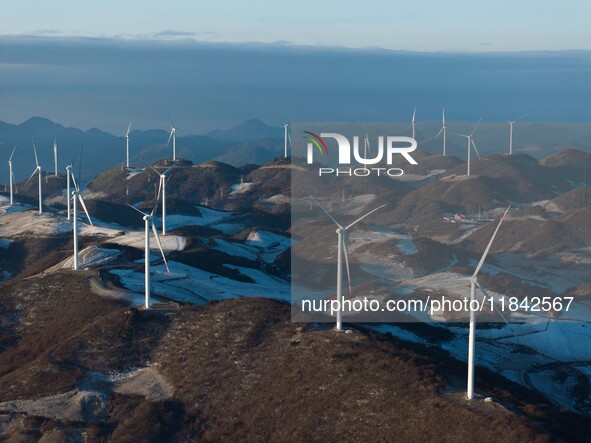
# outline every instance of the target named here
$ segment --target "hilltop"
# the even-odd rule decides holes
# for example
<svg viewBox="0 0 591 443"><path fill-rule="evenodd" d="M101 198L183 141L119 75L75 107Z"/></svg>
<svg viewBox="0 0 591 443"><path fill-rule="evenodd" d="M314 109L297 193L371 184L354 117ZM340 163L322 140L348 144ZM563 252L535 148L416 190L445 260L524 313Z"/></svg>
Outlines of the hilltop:
<svg viewBox="0 0 591 443"><path fill-rule="evenodd" d="M497 385L495 392L503 400L466 405L453 380L463 372L449 361L360 330L345 335L313 324L291 324L288 306L270 300L242 299L209 305L203 308L185 307L150 314L126 306L113 299L93 293L92 282L102 277L94 273L62 273L16 281L4 286L0 314L3 351L0 355L0 432L11 440L28 436L74 440L84 434L98 440L136 441L146 438L171 441L202 440L279 441L341 439L348 442L361 439L457 441L478 431L479 441L553 441L552 435L525 420L531 416L559 435L573 439L579 428L568 428L568 413L561 423L553 418L553 409L536 398L523 397L519 403L507 403L510 390L517 398L524 393L512 385ZM479 376L483 383L499 383L484 370ZM62 328L62 318L68 318L68 328Z"/></svg>

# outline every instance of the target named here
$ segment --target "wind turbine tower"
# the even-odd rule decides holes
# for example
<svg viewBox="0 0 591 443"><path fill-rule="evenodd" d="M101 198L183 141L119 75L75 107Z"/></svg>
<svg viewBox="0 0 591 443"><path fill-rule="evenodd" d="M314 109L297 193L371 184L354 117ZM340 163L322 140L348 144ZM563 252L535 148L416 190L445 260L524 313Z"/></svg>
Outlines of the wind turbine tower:
<svg viewBox="0 0 591 443"><path fill-rule="evenodd" d="M443 109L442 120L442 127L438 133L435 138L436 140L439 136L439 135L443 134L443 156L446 156L446 132L445 113L445 109Z"/></svg>
<svg viewBox="0 0 591 443"><path fill-rule="evenodd" d="M456 134L459 136L463 137L467 139L467 176L470 176L471 158L471 148L473 147L479 158L480 156L473 140L473 136L481 120L481 118L476 125L473 130L469 135L461 134Z"/></svg>
<svg viewBox="0 0 591 443"><path fill-rule="evenodd" d="M73 269L78 271L79 267L78 235L77 205L78 201L79 201L82 207L91 226L94 228L94 226L91 219L79 189L79 187L72 172L72 178L74 183L75 189L72 193L73 211L73 245L74 249L73 254Z"/></svg>
<svg viewBox="0 0 591 443"><path fill-rule="evenodd" d="M171 124L171 130L167 144L168 145L172 138L173 157L173 161L176 161L176 129L177 129L174 125L169 115L170 126Z"/></svg>
<svg viewBox="0 0 591 443"><path fill-rule="evenodd" d="M13 197L14 177L12 163L12 159L16 150L17 146L17 144L15 144L15 145L12 152L8 162L9 168L9 180L10 200L10 204L12 207L13 203Z"/></svg>
<svg viewBox="0 0 591 443"><path fill-rule="evenodd" d="M53 145L54 163L54 176L57 177L58 175L58 161L57 146L57 142L55 137L54 139Z"/></svg>
<svg viewBox="0 0 591 443"><path fill-rule="evenodd" d="M130 166L129 155L129 136L131 125L131 121L130 121L125 135L126 145L126 168L129 168Z"/></svg>

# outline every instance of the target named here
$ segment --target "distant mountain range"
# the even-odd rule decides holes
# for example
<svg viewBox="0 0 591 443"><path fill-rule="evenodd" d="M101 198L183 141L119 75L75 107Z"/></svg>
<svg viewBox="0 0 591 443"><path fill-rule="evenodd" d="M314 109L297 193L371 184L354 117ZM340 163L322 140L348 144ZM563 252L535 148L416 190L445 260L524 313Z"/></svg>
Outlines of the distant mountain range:
<svg viewBox="0 0 591 443"><path fill-rule="evenodd" d="M82 179L88 180L108 169L125 164L125 141L123 134L116 135L94 128L85 131L75 128L69 128L45 118L33 117L18 125L0 122L0 184L5 185L8 181L8 169L5 165L15 144L19 144L13 160L14 171L18 182L33 172L35 165L31 141L35 139L40 162L44 171L53 171L53 140L57 139L60 171L76 157L75 171L79 169L80 150L83 144L82 167ZM191 161L196 164L211 160L215 160L238 167L248 164L263 164L283 154L283 128L269 126L257 119L251 119L225 130L214 130L202 135L177 135L177 156ZM591 150L591 124L567 122L521 122L515 127L514 140L515 152L527 153L539 159L568 148L574 148L586 151ZM130 152L132 164L144 167L143 156L149 163L172 156L172 148L166 145L169 135L168 131L158 129L154 130L132 130L130 134ZM481 155L506 153L508 147L508 125L503 122L483 122L475 135L475 140ZM417 126L417 137L420 151L428 153L440 153L442 141L434 138L440 128L440 122L420 122ZM467 133L473 130L474 123L448 123L447 144L447 153L464 160L466 155L466 143L455 133ZM406 123L395 123L391 125L393 133L408 134L409 130Z"/></svg>
<svg viewBox="0 0 591 443"><path fill-rule="evenodd" d="M14 146L18 144L13 160L14 173L18 181L25 179L33 170L35 166L32 144L34 139L43 171L53 171L53 140L57 140L59 161L58 166L60 172L64 171L66 164L76 159L76 172L79 167L80 153L82 149L82 179L89 179L106 170L125 163L125 140L123 136L116 135L94 128L85 131L75 128L69 128L45 118L34 117L16 125L0 121L0 163L5 163L9 158ZM212 131L205 135L195 135L177 136L177 156L198 163L214 159L237 166L250 163L265 163L283 152L283 129L269 126L259 120L248 120L230 129ZM130 153L133 165L144 166L143 156L149 163L173 154L171 146L166 146L169 133L163 130L132 130L130 134ZM0 167L0 183L4 184L8 182L8 167Z"/></svg>

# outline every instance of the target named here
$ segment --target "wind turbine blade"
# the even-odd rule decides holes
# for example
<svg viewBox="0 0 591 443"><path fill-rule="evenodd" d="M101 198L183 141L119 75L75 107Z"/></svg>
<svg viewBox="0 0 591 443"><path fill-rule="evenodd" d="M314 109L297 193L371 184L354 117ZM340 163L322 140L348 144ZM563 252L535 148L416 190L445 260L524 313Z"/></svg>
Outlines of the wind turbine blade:
<svg viewBox="0 0 591 443"><path fill-rule="evenodd" d="M310 196L316 203L329 217L339 228L343 228L333 217L313 196Z"/></svg>
<svg viewBox="0 0 591 443"><path fill-rule="evenodd" d="M138 212L144 216L148 216L148 214L147 214L135 207L129 204L126 205Z"/></svg>
<svg viewBox="0 0 591 443"><path fill-rule="evenodd" d="M438 138L441 134L443 131L443 126L434 138L434 140Z"/></svg>
<svg viewBox="0 0 591 443"><path fill-rule="evenodd" d="M172 129L169 136L169 138L166 145L168 146L170 143L173 133Z"/></svg>
<svg viewBox="0 0 591 443"><path fill-rule="evenodd" d="M126 132L126 137L128 136L130 131L132 121L131 123L131 120L130 120L127 131Z"/></svg>
<svg viewBox="0 0 591 443"><path fill-rule="evenodd" d="M345 227L345 230L347 230L353 226L373 213L384 207L388 205L388 203L386 203L370 211L361 217L357 219Z"/></svg>
<svg viewBox="0 0 591 443"><path fill-rule="evenodd" d="M415 121L416 109L416 107L414 107L413 112L412 119L412 123L416 122Z"/></svg>
<svg viewBox="0 0 591 443"><path fill-rule="evenodd" d="M174 169L177 165L176 164L172 166L163 172L162 175L166 175Z"/></svg>
<svg viewBox="0 0 591 443"><path fill-rule="evenodd" d="M509 205L500 220L482 256L474 272L473 277L476 277L480 270L488 254L490 249L499 229L507 214L510 209L511 205Z"/></svg>
<svg viewBox="0 0 591 443"><path fill-rule="evenodd" d="M36 150L35 142L33 140L33 144L34 154L35 158L36 166L39 167L38 158Z"/></svg>
<svg viewBox="0 0 591 443"><path fill-rule="evenodd" d="M369 137L367 133L366 134L364 142L364 148L366 148L368 152L371 152L370 145Z"/></svg>
<svg viewBox="0 0 591 443"><path fill-rule="evenodd" d="M89 214L86 206L81 194L78 193L78 198L85 213L90 224L93 228L94 230L94 226Z"/></svg>
<svg viewBox="0 0 591 443"><path fill-rule="evenodd" d="M37 170L38 172L37 167L26 181L23 186L27 186L26 185L33 177L37 172Z"/></svg>
<svg viewBox="0 0 591 443"><path fill-rule="evenodd" d="M524 114L514 121L513 123L520 121L524 118L528 116L529 114L530 113L525 113L527 114Z"/></svg>
<svg viewBox="0 0 591 443"><path fill-rule="evenodd" d="M19 143L15 144L14 148L9 159L9 162L13 160L12 159L16 150L16 149L18 145L18 144Z"/></svg>
<svg viewBox="0 0 591 443"><path fill-rule="evenodd" d="M474 147L474 149L480 159L480 155L478 150L472 138L470 138L472 146Z"/></svg>
<svg viewBox="0 0 591 443"><path fill-rule="evenodd" d="M510 329L517 341L519 342L519 341L518 337L510 323L509 323L500 309L494 309L494 310L501 318L504 322ZM493 300L493 307L496 303L495 301L494 303L494 298L490 296L486 289L477 282L476 283L477 286L484 295L486 297L491 300Z"/></svg>
<svg viewBox="0 0 591 443"><path fill-rule="evenodd" d="M168 265L163 249L161 243L158 233L153 222L151 222L152 231L153 231L156 241L157 244L163 259L165 265L167 270L168 275L170 275L170 271Z"/></svg>
<svg viewBox="0 0 591 443"><path fill-rule="evenodd" d="M74 175L73 172L70 172L71 177L74 185L75 190L78 191L79 191L79 187L78 186Z"/></svg>
<svg viewBox="0 0 591 443"><path fill-rule="evenodd" d="M153 216L158 205L160 197L162 191L163 183L163 177L165 176L160 175L159 180L159 184L157 196L156 200L150 215Z"/></svg>
<svg viewBox="0 0 591 443"><path fill-rule="evenodd" d="M445 109L443 109L442 116L442 125L445 126Z"/></svg>
<svg viewBox="0 0 591 443"><path fill-rule="evenodd" d="M456 133L455 135L466 138L468 138L472 136L468 135Z"/></svg>
<svg viewBox="0 0 591 443"><path fill-rule="evenodd" d="M171 127L171 129L174 129L175 128L171 118L169 113L168 115L167 113Z"/></svg>
<svg viewBox="0 0 591 443"><path fill-rule="evenodd" d="M345 235L343 235L342 238L343 251L344 255L347 274L348 284L350 297L352 297L352 290L350 273L350 269L348 253L347 244L345 240Z"/></svg>
<svg viewBox="0 0 591 443"><path fill-rule="evenodd" d="M159 171L154 168L154 166L147 162L145 158L141 155L140 156L140 157L144 163L160 176L162 174Z"/></svg>
<svg viewBox="0 0 591 443"><path fill-rule="evenodd" d="M472 137L478 127L482 119L483 118L480 118L473 130L471 134L470 133L470 137L471 135Z"/></svg>

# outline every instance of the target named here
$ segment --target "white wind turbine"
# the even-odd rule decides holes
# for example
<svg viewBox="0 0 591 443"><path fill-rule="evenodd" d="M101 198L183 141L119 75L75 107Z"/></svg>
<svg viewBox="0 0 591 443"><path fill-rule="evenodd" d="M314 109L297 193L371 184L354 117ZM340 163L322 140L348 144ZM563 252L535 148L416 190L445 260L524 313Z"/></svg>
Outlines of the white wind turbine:
<svg viewBox="0 0 591 443"><path fill-rule="evenodd" d="M147 214L130 205L131 208L143 215L143 219L145 222L145 308L148 309L151 307L151 301L150 297L151 293L150 284L150 225L167 270L167 271L170 276L170 272L164 252L155 226L153 220L154 213L158 202L158 198L150 214ZM160 190L159 188L158 197L160 196Z"/></svg>
<svg viewBox="0 0 591 443"><path fill-rule="evenodd" d="M370 150L370 143L368 134L366 132L366 135L364 139L364 159L367 159L367 155Z"/></svg>
<svg viewBox="0 0 591 443"><path fill-rule="evenodd" d="M131 125L131 119L130 121L125 135L126 145L126 167L128 168L130 167L129 156L129 136Z"/></svg>
<svg viewBox="0 0 591 443"><path fill-rule="evenodd" d="M94 226L91 219L84 201L80 192L79 187L72 172L70 172L74 185L75 189L72 193L73 213L73 249L74 247L73 256L73 269L78 270L79 263L78 250L78 225L77 206L78 200L82 207L91 226L94 230Z"/></svg>
<svg viewBox="0 0 591 443"><path fill-rule="evenodd" d="M15 144L14 148L8 161L9 169L9 179L10 201L10 205L13 205L13 189L15 181L14 178L12 163L12 159L16 150L18 144Z"/></svg>
<svg viewBox="0 0 591 443"><path fill-rule="evenodd" d="M457 135L462 137L467 138L467 176L470 176L471 155L471 151L472 145L479 158L480 156L473 140L473 136L478 126L481 121L481 118L477 123L472 132L468 135L461 134L457 134Z"/></svg>
<svg viewBox="0 0 591 443"><path fill-rule="evenodd" d="M472 276L468 278L470 285L470 298L471 306L475 299L476 287L480 289L484 296L492 299L484 287L479 284L477 280L478 275L488 254L499 229L507 214L511 206L509 205L500 220ZM466 395L469 400L473 399L474 387L474 368L475 334L475 311L470 308L470 323L469 334L468 357L467 391Z"/></svg>
<svg viewBox="0 0 591 443"><path fill-rule="evenodd" d="M40 165L39 164L36 149L35 143L33 140L33 146L36 165L35 169L31 175L27 180L25 183L25 185L32 179L35 174L38 174L39 206L39 214L42 214L42 170Z"/></svg>
<svg viewBox="0 0 591 443"><path fill-rule="evenodd" d="M58 162L57 143L56 138L54 138L53 146L54 162L54 176L58 177Z"/></svg>
<svg viewBox="0 0 591 443"><path fill-rule="evenodd" d="M438 133L435 138L436 140L439 136L439 135L443 134L443 156L446 156L446 132L445 113L445 109L443 109L442 118L442 127Z"/></svg>
<svg viewBox="0 0 591 443"><path fill-rule="evenodd" d="M344 227L336 221L330 213L315 199L314 200L318 205L337 226L336 230L338 241L337 274L336 295L339 302L339 309L337 312L336 325L336 329L340 331L342 330L342 309L343 305L342 286L342 258L344 254L350 293L351 293L351 284L349 263L347 245L347 231L356 224L373 213L389 204L387 203L382 205L370 211Z"/></svg>
<svg viewBox="0 0 591 443"><path fill-rule="evenodd" d="M291 136L291 128L289 123L285 124L284 125L284 157L287 158L288 156L288 151L291 151L292 147Z"/></svg>
<svg viewBox="0 0 591 443"><path fill-rule="evenodd" d="M506 121L508 122L510 126L509 145L509 155L512 155L513 147L513 126L514 124L527 116L527 114L526 114L513 121Z"/></svg>
<svg viewBox="0 0 591 443"><path fill-rule="evenodd" d="M66 169L67 187L66 191L67 209L67 220L71 220L71 199L70 201L71 178L73 163L73 162L70 164L66 165Z"/></svg>
<svg viewBox="0 0 591 443"><path fill-rule="evenodd" d="M167 147L172 138L173 157L173 161L176 161L176 128L173 123L169 114L169 119L171 127L171 130L167 144Z"/></svg>
<svg viewBox="0 0 591 443"><path fill-rule="evenodd" d="M174 165L167 169L163 172L160 172L157 170L142 157L145 163L155 172L159 175L160 179L159 188L162 192L162 234L166 236L166 187L167 179L166 181L167 175L177 166Z"/></svg>

